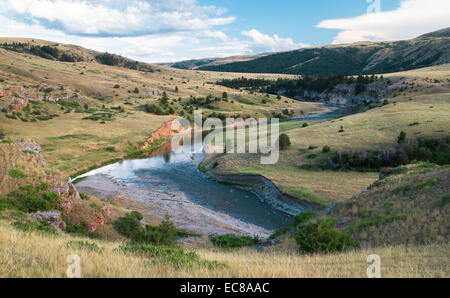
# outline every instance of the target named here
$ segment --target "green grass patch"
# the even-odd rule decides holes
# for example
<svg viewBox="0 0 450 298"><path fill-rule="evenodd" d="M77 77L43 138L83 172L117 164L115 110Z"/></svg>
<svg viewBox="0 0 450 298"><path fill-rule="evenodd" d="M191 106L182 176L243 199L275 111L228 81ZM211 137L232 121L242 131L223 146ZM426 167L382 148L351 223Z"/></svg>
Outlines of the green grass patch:
<svg viewBox="0 0 450 298"><path fill-rule="evenodd" d="M11 169L13 170L9 170L8 175L12 177L18 179L24 179L28 177L28 175L21 171L16 169Z"/></svg>
<svg viewBox="0 0 450 298"><path fill-rule="evenodd" d="M323 205L325 204L321 197L316 194L310 190L303 188L290 188L288 191L289 194L297 198L305 200L314 202L318 204Z"/></svg>
<svg viewBox="0 0 450 298"><path fill-rule="evenodd" d="M15 229L26 232L40 232L45 234L56 235L57 235L57 231L55 229L51 228L49 224L44 221L37 224L35 224L24 222L15 222L11 224Z"/></svg>
<svg viewBox="0 0 450 298"><path fill-rule="evenodd" d="M438 204L440 206L438 207L443 207L447 205L450 201L450 194L445 194L447 195L444 195L441 199Z"/></svg>
<svg viewBox="0 0 450 298"><path fill-rule="evenodd" d="M4 198L0 198L0 210L16 210L28 213L32 213L40 211L60 210L59 201L60 197L58 194L51 192L46 192L48 185L44 183L35 187L31 184L24 186L20 187L19 189L9 193Z"/></svg>
<svg viewBox="0 0 450 298"><path fill-rule="evenodd" d="M360 221L351 223L347 228L347 231L351 233L367 229L373 226L377 227L398 221L404 221L408 218L406 214L397 214L395 215L390 216L382 215L378 215L371 217L365 218Z"/></svg>
<svg viewBox="0 0 450 298"><path fill-rule="evenodd" d="M69 248L85 250L95 252L100 253L104 252L104 248L98 246L97 244L86 241L70 241L66 243L66 247Z"/></svg>
<svg viewBox="0 0 450 298"><path fill-rule="evenodd" d="M233 234L227 234L225 235L218 235L211 238L211 242L216 246L223 248L232 249L246 247L254 247L259 245L261 240L255 237L243 236L237 236Z"/></svg>
<svg viewBox="0 0 450 298"><path fill-rule="evenodd" d="M82 178L78 178L72 181L72 182L74 185L83 181L87 179L89 177L80 177Z"/></svg>
<svg viewBox="0 0 450 298"><path fill-rule="evenodd" d="M403 194L407 192L412 190L413 188L413 186L409 185L406 185L398 187L392 191L392 194L396 195L401 194Z"/></svg>
<svg viewBox="0 0 450 298"><path fill-rule="evenodd" d="M118 250L121 252L151 258L156 263L171 266L176 269L180 269L184 268L187 269L204 268L212 270L219 268L225 268L225 265L215 261L209 261L203 260L194 252L186 252L180 248L158 246L154 246L146 244L134 243L128 243L120 246Z"/></svg>

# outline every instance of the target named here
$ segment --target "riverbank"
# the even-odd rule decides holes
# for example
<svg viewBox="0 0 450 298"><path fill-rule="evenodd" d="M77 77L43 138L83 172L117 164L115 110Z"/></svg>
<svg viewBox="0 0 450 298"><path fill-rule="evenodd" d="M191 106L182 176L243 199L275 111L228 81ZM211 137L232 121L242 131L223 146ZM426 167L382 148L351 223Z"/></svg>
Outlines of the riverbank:
<svg viewBox="0 0 450 298"><path fill-rule="evenodd" d="M319 204L300 199L287 194L281 191L272 181L261 175L241 175L237 174L221 175L210 171L206 173L209 178L217 181L220 183L233 184L248 188L255 192L274 208L296 217L300 213L306 211L311 211L316 210L321 207Z"/></svg>
<svg viewBox="0 0 450 298"><path fill-rule="evenodd" d="M222 234L231 234L255 236L266 238L270 236L274 231L244 222L224 213L213 210L194 203L187 198L185 194L169 186L164 190L156 187L146 188L138 188L133 186L118 182L113 179L101 174L97 174L89 177L77 184L77 188L79 191L93 195L103 200L107 201L116 196L124 196L133 199L142 204L144 215L149 217L162 219L166 214L170 215L177 228L191 233L207 235Z"/></svg>

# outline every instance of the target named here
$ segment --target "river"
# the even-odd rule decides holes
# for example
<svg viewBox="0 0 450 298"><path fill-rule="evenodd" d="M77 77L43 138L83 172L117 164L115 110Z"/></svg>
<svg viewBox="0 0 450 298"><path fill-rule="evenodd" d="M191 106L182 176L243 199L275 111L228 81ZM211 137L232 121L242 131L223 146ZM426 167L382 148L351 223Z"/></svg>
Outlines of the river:
<svg viewBox="0 0 450 298"><path fill-rule="evenodd" d="M106 199L114 195L120 194L133 197L149 208L150 213L160 217L166 214L170 215L178 227L193 232L205 234L228 233L246 234L267 237L274 231L291 223L294 217L276 209L255 193L247 189L237 186L219 183L209 178L197 168L205 157L205 153L176 153L169 151L147 159L135 160L128 160L100 168L80 176L88 178L76 185L80 190ZM327 119L342 116L337 110L331 113L313 116ZM309 119L310 116L294 120Z"/></svg>

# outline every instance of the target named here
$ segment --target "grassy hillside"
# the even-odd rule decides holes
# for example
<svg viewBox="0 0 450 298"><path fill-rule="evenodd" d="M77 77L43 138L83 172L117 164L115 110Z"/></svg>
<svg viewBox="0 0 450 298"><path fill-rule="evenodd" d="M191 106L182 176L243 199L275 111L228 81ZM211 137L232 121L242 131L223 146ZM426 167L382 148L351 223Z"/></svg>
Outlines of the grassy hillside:
<svg viewBox="0 0 450 298"><path fill-rule="evenodd" d="M291 195L327 204L339 201L344 201L364 190L378 178L378 172L368 172L336 171L322 167L334 153L344 150L366 151L383 150L387 148L396 148L398 136L402 131L406 132L407 139L412 140L419 138L441 138L449 135L448 124L448 118L450 114L450 99L449 86L446 82L450 77L448 65L388 75L389 80L409 81L416 86L423 85L420 91L408 91L387 99L388 104L365 112L329 121L301 121L282 123L281 130L289 136L292 144L289 148L281 151L279 163L272 165L263 166L259 164L260 157L256 155L245 155L231 154L218 156L210 159L206 163L218 165L211 171L224 174L240 173L245 174L260 174L270 179L282 190ZM434 84L435 79L445 83ZM329 151L323 152L325 146L329 147ZM303 127L305 123L309 123L307 127Z"/></svg>
<svg viewBox="0 0 450 298"><path fill-rule="evenodd" d="M164 63L163 65L181 69L197 69L200 67L215 66L237 62L247 61L270 55L270 53L261 54L250 56L241 55L243 56L234 56L222 58L208 58L200 59L188 60L172 63Z"/></svg>
<svg viewBox="0 0 450 298"><path fill-rule="evenodd" d="M203 70L235 72L276 73L311 75L320 75L341 74L345 75L389 73L426 67L450 62L450 40L448 36L448 28L435 33L431 33L411 40L392 42L363 42L347 45L342 45L308 48L288 52L278 53L248 61L231 63L215 66L206 66L198 68Z"/></svg>
<svg viewBox="0 0 450 298"><path fill-rule="evenodd" d="M347 202L338 205L325 215L325 216L338 218L340 222L340 228L348 230L351 235L360 242L373 247L385 245L406 244L423 244L433 242L439 242L448 243L449 239L450 220L448 216L449 212L450 188L450 167L440 168L426 164L422 164L403 169L404 173L391 176L376 182L367 192L354 198Z"/></svg>
<svg viewBox="0 0 450 298"><path fill-rule="evenodd" d="M301 256L287 249L262 253L250 250L228 251L221 251L211 248L191 248L200 258L195 262L177 261L163 253L152 257L121 252L118 243L65 236L54 236L33 232L17 231L3 220L0 224L0 261L3 265L0 269L0 277L49 277L58 278L65 277L68 266L67 257L72 254L78 254L81 259L82 277L133 277L137 278L164 277L280 277L348 277L365 278L368 265L365 260L369 254L378 253L382 260L382 277L448 277L448 245L400 246L372 249L367 249L332 255ZM226 266L204 267L204 261L215 261Z"/></svg>

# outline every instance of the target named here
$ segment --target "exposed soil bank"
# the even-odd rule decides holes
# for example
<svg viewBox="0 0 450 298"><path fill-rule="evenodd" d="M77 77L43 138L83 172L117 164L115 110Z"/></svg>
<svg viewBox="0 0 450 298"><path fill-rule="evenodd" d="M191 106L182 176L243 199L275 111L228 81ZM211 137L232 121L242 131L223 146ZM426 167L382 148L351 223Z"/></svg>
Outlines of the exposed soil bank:
<svg viewBox="0 0 450 298"><path fill-rule="evenodd" d="M209 172L207 174L210 178L222 183L227 183L234 184L249 188L257 193L268 203L274 208L291 215L295 216L302 212L312 210L316 210L320 207L317 204L300 199L284 193L270 180L263 176L259 175L241 175L237 174L227 175L221 175Z"/></svg>

